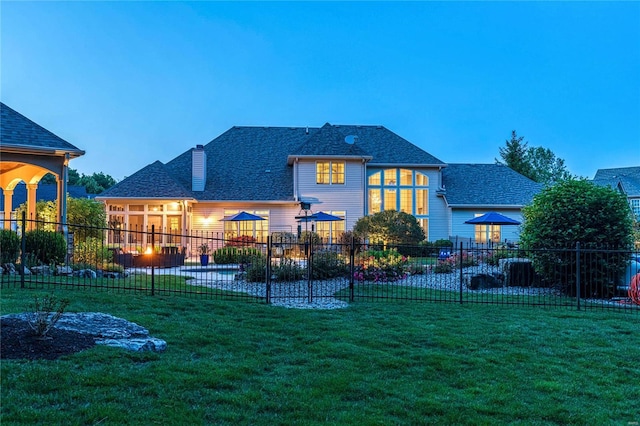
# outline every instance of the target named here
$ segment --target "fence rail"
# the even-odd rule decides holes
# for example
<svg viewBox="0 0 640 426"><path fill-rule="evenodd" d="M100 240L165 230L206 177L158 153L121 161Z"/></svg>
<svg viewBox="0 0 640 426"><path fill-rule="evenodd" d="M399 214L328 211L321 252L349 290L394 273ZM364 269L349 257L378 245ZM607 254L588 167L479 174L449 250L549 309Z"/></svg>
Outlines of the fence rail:
<svg viewBox="0 0 640 426"><path fill-rule="evenodd" d="M25 219L18 227L15 250L2 240L2 287L19 286L25 288L73 288L162 295L178 294L199 297L241 300L286 305L343 304L356 301L411 301L560 307L574 309L609 309L640 313L639 269L640 253L632 250L585 247L527 249L520 247L475 245L471 243L436 247L431 244L401 245L364 244L355 240L339 244L324 244L309 233L305 241L290 233L275 233L264 241L256 241L250 237L230 238L207 232L166 233L149 230L128 229L126 241L112 242L113 229L35 221L31 223ZM199 249L206 245L207 251L201 255Z"/></svg>

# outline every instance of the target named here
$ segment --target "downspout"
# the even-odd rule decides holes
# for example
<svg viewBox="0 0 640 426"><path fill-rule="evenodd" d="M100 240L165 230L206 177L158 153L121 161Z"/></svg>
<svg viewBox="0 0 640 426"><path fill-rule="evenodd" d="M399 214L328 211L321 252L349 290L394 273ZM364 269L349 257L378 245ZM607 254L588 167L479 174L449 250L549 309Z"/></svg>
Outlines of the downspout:
<svg viewBox="0 0 640 426"><path fill-rule="evenodd" d="M65 158L63 164L61 181L58 188L59 190L59 220L62 225L60 231L67 237L68 228L67 225L67 196L66 196L68 188L68 167L70 159L69 153L65 153Z"/></svg>
<svg viewBox="0 0 640 426"><path fill-rule="evenodd" d="M298 163L299 159L297 157L294 162L294 200L297 202L299 200L298 179Z"/></svg>

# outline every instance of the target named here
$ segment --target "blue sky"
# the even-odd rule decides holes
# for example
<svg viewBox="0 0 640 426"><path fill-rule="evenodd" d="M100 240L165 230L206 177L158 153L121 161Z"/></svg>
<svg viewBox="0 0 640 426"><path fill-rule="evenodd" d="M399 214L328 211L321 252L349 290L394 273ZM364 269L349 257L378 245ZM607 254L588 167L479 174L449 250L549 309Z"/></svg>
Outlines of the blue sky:
<svg viewBox="0 0 640 426"><path fill-rule="evenodd" d="M197 144L205 144L234 125L285 126L320 126L324 124L382 124L441 160L452 163L493 163L514 128L532 146L544 146L565 160L570 172L591 178L598 168L640 166L640 2L410 2L406 3L368 2L239 2L5 2L0 3L1 67L1 101L87 152L70 164L81 173L105 172L120 180L156 160L166 162Z"/></svg>

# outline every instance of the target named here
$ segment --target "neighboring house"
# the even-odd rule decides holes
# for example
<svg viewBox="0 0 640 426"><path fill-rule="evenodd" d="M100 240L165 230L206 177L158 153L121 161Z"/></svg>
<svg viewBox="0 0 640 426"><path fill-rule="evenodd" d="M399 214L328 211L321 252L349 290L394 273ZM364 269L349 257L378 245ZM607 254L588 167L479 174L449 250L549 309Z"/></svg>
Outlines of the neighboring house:
<svg viewBox="0 0 640 426"><path fill-rule="evenodd" d="M636 220L640 222L640 166L634 167L615 168L605 169L598 169L593 180L594 183L601 186L608 186L617 189L627 197L629 202L630 207Z"/></svg>
<svg viewBox="0 0 640 426"><path fill-rule="evenodd" d="M409 212L419 220L429 240L446 239L453 235L484 240L472 225L465 225L464 221L491 210L496 210L520 220L520 207L529 203L540 185L504 166L447 164L382 126L332 125L327 123L320 128L280 127L233 127L204 146L198 145L165 164L157 161L145 167L96 197L105 203L110 223L121 229L144 230L154 227L156 231L174 234L210 232L229 238L239 233L264 240L270 233L278 231L297 232L296 216L304 215L301 203L310 203L312 211L322 211L345 219L337 222L317 222L315 230L326 240L334 242L343 231L352 229L358 218L387 209ZM261 216L266 220L244 223L242 227L223 219L243 210ZM517 229L501 232L495 229L494 239L517 238ZM129 243L141 243L133 232L123 239ZM178 242L167 236L158 238L157 243ZM123 234L112 235L112 242L122 241Z"/></svg>
<svg viewBox="0 0 640 426"><path fill-rule="evenodd" d="M66 198L69 160L84 155L83 151L27 118L6 105L0 102L0 186L3 195L2 212L2 227L9 229L12 225L10 215L14 208L13 198L17 187L23 181L26 185L26 194L28 218L36 218L36 202L39 181L48 173L52 173L56 178L56 194L58 210L57 221L61 223L66 223ZM29 227L34 226L30 222Z"/></svg>

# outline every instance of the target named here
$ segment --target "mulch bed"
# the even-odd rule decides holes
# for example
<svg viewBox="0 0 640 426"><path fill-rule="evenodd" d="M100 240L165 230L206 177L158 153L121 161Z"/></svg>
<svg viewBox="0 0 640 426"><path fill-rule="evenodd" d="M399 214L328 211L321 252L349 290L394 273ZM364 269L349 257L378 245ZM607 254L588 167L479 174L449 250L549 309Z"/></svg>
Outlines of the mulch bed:
<svg viewBox="0 0 640 426"><path fill-rule="evenodd" d="M96 344L93 337L78 332L53 328L47 333L48 339L41 339L36 336L27 321L14 318L1 318L0 323L0 359L24 359L33 360L40 359L53 360L65 355L73 354L92 347Z"/></svg>

